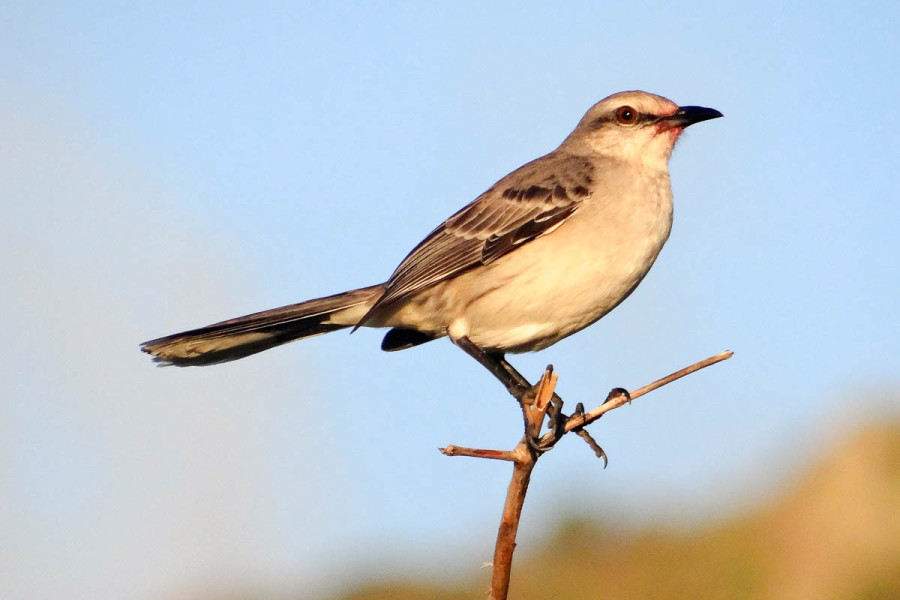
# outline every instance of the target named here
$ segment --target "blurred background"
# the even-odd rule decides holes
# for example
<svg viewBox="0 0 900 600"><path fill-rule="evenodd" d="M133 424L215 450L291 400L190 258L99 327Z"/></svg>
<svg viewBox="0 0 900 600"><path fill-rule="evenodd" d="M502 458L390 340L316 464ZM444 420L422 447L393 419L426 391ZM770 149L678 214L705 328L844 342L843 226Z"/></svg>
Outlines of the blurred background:
<svg viewBox="0 0 900 600"><path fill-rule="evenodd" d="M509 468L504 464L440 456L443 444L509 449L522 433L517 406L481 367L445 340L394 355L380 352L378 330L325 336L206 370L157 369L137 348L141 341L219 320L385 280L406 253L438 223L514 168L555 148L594 101L622 89L642 89L721 110L727 118L697 125L684 135L670 163L677 210L673 235L638 292L599 324L541 353L512 359L532 379L551 361L557 368L562 398L592 407L614 386L634 388L727 348L735 357L617 410L591 428L611 458L607 470L577 438L566 439L538 465L524 511L513 595L571 597L884 598L900 596L898 391L900 387L898 198L900 9L896 2L824 3L804 7L769 1L736 8L717 2L539 3L13 2L0 6L0 282L0 597L33 599L194 598L483 597Z"/></svg>

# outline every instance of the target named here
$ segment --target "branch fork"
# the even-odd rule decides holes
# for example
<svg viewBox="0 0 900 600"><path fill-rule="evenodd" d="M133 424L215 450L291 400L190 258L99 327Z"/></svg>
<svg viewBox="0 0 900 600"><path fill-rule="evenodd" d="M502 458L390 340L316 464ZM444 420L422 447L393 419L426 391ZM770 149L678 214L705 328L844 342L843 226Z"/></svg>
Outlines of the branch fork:
<svg viewBox="0 0 900 600"><path fill-rule="evenodd" d="M528 391L520 402L524 425L524 435L517 445L509 451L470 448L451 445L439 449L446 456L462 456L513 462L513 473L506 496L495 548L490 600L506 600L509 588L512 559L518 526L531 474L540 455L553 448L568 432L574 432L586 442L598 458L602 458L606 467L607 459L604 451L584 428L608 412L691 373L728 359L734 354L730 351L724 351L630 392L622 388L613 389L602 404L587 412L578 404L575 412L569 417L562 412L563 401L554 393L558 377L551 364L546 368L539 382ZM543 422L549 416L549 430L542 435Z"/></svg>

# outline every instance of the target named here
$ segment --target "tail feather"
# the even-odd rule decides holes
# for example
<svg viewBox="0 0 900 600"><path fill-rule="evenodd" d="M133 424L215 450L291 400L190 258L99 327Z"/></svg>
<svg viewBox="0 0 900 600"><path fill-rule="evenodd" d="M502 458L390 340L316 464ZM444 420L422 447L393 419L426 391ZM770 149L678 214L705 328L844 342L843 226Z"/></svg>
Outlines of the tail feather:
<svg viewBox="0 0 900 600"><path fill-rule="evenodd" d="M204 366L236 360L293 341L352 326L358 322L383 292L385 286L377 285L283 307L260 312L148 341L141 344L141 350L153 356L154 361L163 365L188 366Z"/></svg>

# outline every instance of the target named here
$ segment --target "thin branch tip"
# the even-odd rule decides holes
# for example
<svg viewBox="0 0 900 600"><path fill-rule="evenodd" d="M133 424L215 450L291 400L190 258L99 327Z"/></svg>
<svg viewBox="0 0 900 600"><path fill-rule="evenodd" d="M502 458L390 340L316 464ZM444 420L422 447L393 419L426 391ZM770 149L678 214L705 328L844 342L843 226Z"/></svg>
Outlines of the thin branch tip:
<svg viewBox="0 0 900 600"><path fill-rule="evenodd" d="M531 474L539 457L554 446L567 433L573 431L587 443L597 457L603 459L605 469L608 463L607 454L584 428L608 412L680 378L732 357L734 352L726 350L630 392L623 388L613 388L602 404L587 413L580 403L574 414L567 416L562 413L562 399L554 393L558 377L552 364L547 366L539 382L528 391L534 400L526 403L519 398L525 427L525 435L512 451L505 451L468 448L451 445L438 449L446 456L466 456L508 461L513 462L513 474L508 488L495 547L493 562L483 565L493 567L490 596L491 600L504 600L508 597L512 559L516 546L516 535ZM549 431L541 437L540 433L544 419L551 408Z"/></svg>

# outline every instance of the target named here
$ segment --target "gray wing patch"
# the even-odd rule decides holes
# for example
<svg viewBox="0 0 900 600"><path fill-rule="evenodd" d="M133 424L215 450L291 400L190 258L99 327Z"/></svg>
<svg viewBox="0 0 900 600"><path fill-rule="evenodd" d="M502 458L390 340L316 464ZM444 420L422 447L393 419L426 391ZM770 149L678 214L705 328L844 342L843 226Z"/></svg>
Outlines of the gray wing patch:
<svg viewBox="0 0 900 600"><path fill-rule="evenodd" d="M567 205L559 206L538 213L532 218L513 230L499 234L492 234L483 244L481 254L481 264L487 264L506 254L519 246L540 236L551 232L564 222L578 207L578 203L571 203Z"/></svg>
<svg viewBox="0 0 900 600"><path fill-rule="evenodd" d="M588 193L593 175L593 165L584 157L552 153L512 172L429 234L401 263L386 284L385 292L358 324L358 328L397 300L481 265L489 264L528 242L554 230L576 211Z"/></svg>

